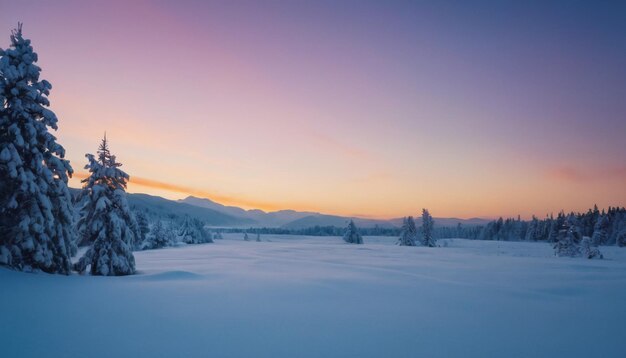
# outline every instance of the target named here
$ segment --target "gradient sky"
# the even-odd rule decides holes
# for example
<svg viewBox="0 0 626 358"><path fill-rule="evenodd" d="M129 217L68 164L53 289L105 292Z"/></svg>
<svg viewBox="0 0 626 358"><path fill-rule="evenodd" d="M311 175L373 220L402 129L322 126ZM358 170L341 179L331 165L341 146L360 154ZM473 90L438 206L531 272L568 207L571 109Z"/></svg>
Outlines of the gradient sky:
<svg viewBox="0 0 626 358"><path fill-rule="evenodd" d="M71 184L77 186L84 175L85 153L95 151L105 129L112 149L131 176L129 190L180 199L190 194L248 208L313 210L328 213L374 217L414 216L425 206L436 216L483 217L538 214L586 209L597 203L600 207L626 205L626 2L566 1L179 1L0 1L0 47L8 47L10 30L22 20L26 37L32 39L44 77L52 83L51 106L59 118L58 138L77 173Z"/></svg>

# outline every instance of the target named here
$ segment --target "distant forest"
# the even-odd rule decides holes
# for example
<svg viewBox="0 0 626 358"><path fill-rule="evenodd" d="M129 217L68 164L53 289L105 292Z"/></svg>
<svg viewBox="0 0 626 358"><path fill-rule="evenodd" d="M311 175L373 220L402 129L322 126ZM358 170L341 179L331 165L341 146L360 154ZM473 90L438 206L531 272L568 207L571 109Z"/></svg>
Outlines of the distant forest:
<svg viewBox="0 0 626 358"><path fill-rule="evenodd" d="M555 218L552 214L543 219L539 219L533 216L532 220L521 220L520 217L514 218L500 218L490 222L485 225L471 226L459 224L455 227L437 227L436 222L432 235L436 238L461 238L477 240L524 241L535 241L556 242L559 231L565 224L566 219L570 218L569 222L574 222L582 236L592 237L596 233L600 238L601 244L626 246L626 209L622 207L610 207L606 210L600 211L597 206L584 213L568 213L560 212ZM347 228L334 226L315 226L301 229L271 228L238 228L224 229L223 232L245 232L265 234L282 234L320 236L342 236ZM401 228L386 228L376 226L371 228L358 228L362 236L400 236Z"/></svg>

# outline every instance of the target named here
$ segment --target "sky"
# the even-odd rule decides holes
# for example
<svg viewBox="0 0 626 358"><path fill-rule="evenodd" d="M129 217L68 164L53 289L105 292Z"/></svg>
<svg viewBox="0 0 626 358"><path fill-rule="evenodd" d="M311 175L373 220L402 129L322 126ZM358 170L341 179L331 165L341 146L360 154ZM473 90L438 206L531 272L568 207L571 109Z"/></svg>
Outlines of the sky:
<svg viewBox="0 0 626 358"><path fill-rule="evenodd" d="M562 210L582 211L596 204L601 207L626 205L626 2L614 1L194 1L0 1L0 48L8 47L10 31L20 20L38 55L43 78L52 83L51 108L59 118L58 136L76 173L70 184L77 188L85 174L85 153L94 153L105 130L113 152L131 177L129 192L141 192L176 199L192 195L246 208L308 210L341 215L387 218L418 214L425 207L438 217L542 216Z"/></svg>

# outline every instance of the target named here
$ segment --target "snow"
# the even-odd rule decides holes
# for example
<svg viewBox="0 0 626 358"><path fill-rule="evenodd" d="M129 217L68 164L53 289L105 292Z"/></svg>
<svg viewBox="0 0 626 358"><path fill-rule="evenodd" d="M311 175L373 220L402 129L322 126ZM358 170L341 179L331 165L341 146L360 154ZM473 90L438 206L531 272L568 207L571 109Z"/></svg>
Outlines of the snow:
<svg viewBox="0 0 626 358"><path fill-rule="evenodd" d="M269 242L244 241L241 234L226 234L214 243L135 252L138 275L119 277L70 276L22 273L0 268L0 337L3 357L216 357L622 357L626 347L623 336L626 325L626 249L601 247L605 260L554 257L550 244L536 243L454 240L440 240L441 248L394 246L396 238L364 237L364 245L348 245L339 237L307 237L264 235Z"/></svg>

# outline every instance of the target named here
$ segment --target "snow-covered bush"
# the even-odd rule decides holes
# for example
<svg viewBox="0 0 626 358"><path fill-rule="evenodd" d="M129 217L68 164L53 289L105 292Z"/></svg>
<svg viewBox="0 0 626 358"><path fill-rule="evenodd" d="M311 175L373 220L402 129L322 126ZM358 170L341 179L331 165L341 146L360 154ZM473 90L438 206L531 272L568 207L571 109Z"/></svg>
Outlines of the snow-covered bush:
<svg viewBox="0 0 626 358"><path fill-rule="evenodd" d="M363 240L361 235L359 233L353 220L350 220L346 229L343 239L346 243L357 244L363 244Z"/></svg>
<svg viewBox="0 0 626 358"><path fill-rule="evenodd" d="M67 182L73 171L68 161L64 159L65 151L48 129L58 129L56 115L47 108L50 104L48 96L52 87L48 81L39 79L41 69L36 64L38 57L31 45L31 41L23 37L21 23L12 32L10 49L0 49L0 265L6 265L19 270L39 270L50 273L70 274L71 270L71 256L74 251L73 208Z"/></svg>
<svg viewBox="0 0 626 358"><path fill-rule="evenodd" d="M417 238L417 231L415 223L413 217L409 216L404 219L399 239L397 244L401 246L416 246Z"/></svg>
<svg viewBox="0 0 626 358"><path fill-rule="evenodd" d="M132 253L137 225L128 204L125 190L129 176L119 168L122 164L117 162L115 156L110 153L105 135L100 145L97 158L90 154L85 155L89 162L85 167L90 173L89 177L82 180L84 184L81 196L84 203L80 211L80 218L78 223L79 233L82 242L92 243L86 253L74 266L75 270L82 273L89 267L92 275L114 276L134 274L135 270L135 260Z"/></svg>

